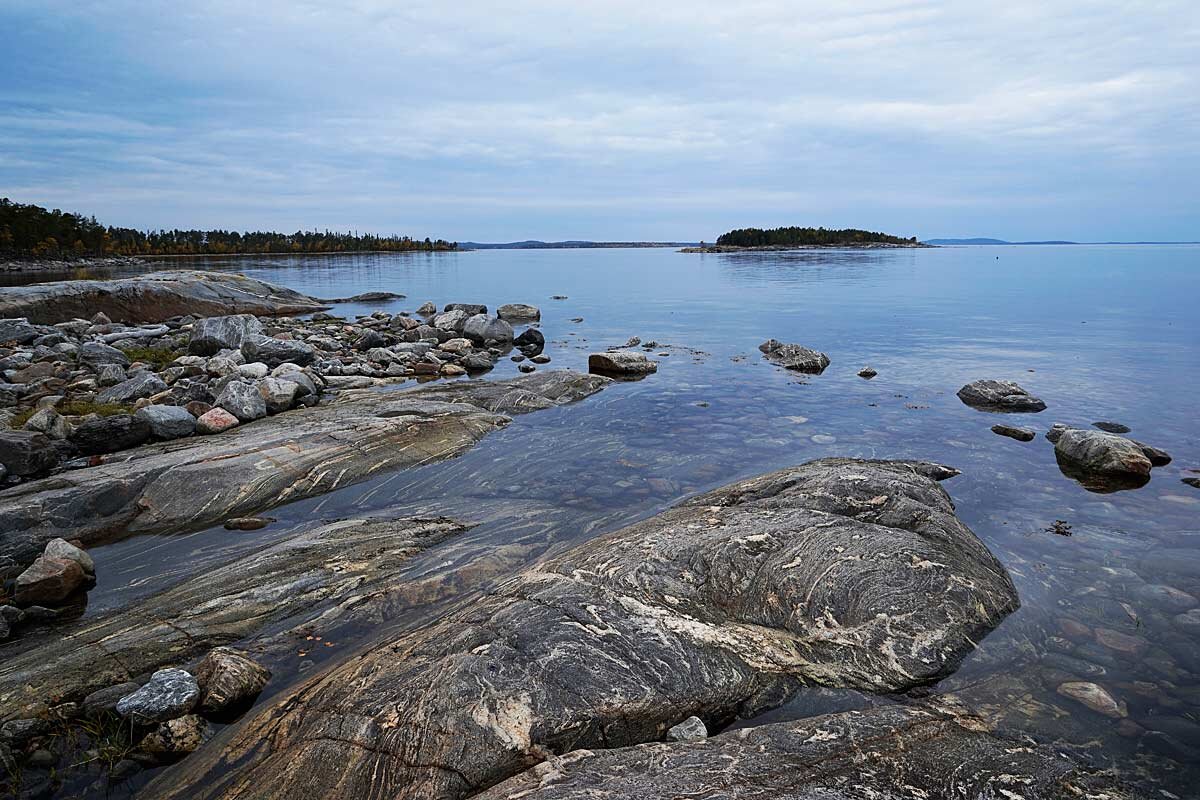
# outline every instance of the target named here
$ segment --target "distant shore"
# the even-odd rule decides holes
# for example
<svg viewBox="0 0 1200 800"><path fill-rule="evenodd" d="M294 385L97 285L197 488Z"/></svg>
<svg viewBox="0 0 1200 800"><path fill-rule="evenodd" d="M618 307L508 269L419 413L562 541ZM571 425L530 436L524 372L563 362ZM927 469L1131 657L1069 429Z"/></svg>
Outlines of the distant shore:
<svg viewBox="0 0 1200 800"><path fill-rule="evenodd" d="M936 245L921 243L846 242L845 243L801 245L773 245L751 246L713 245L683 248L678 252L687 253L728 253L751 252L772 252L814 250L847 249L906 249L935 248Z"/></svg>

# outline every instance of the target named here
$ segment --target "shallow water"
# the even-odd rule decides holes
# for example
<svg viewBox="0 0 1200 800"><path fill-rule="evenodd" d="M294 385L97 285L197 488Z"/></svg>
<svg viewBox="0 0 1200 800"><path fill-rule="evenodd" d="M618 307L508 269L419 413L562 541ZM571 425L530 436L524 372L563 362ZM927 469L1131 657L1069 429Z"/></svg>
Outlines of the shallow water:
<svg viewBox="0 0 1200 800"><path fill-rule="evenodd" d="M345 296L372 290L403 292L409 298L376 305L339 305L337 313L411 310L423 302L527 302L540 306L552 367L584 369L588 352L624 343L631 335L658 342L660 372L640 382L620 383L574 406L523 416L458 459L376 479L268 512L280 522L255 533L209 530L185 536L130 539L94 551L101 583L91 594L88 615L102 613L287 531L290 522L383 511L439 513L483 521L450 551L428 553L421 568L436 571L486 558L501 545L519 541L526 560L653 513L685 496L742 477L825 456L929 459L952 465L964 474L945 483L962 517L1010 569L1024 604L937 691L954 691L1005 729L1027 732L1179 796L1194 796L1200 761L1200 629L1178 616L1200 598L1200 491L1180 481L1200 468L1200 427L1196 419L1200 358L1200 246L1033 246L703 255L661 250L488 251L440 254L191 259L154 265L236 270L318 296ZM1061 473L1042 434L1054 421L1084 426L1103 419L1125 423L1134 438L1167 450L1175 459L1138 490L1092 493ZM984 377L1015 379L1050 406L1041 414L993 415L965 407L954 394L963 383ZM791 374L763 362L756 345L771 337L823 350L833 363L820 377ZM1128 708L1121 726L1055 691L1070 680L1095 680ZM772 714L775 719L864 702L863 699L807 698ZM1040 435L1024 444L991 433L996 422L1032 426ZM515 365L504 360L488 378L515 376ZM1058 519L1070 525L1070 537L1046 531ZM870 382L854 374L868 363L880 373Z"/></svg>

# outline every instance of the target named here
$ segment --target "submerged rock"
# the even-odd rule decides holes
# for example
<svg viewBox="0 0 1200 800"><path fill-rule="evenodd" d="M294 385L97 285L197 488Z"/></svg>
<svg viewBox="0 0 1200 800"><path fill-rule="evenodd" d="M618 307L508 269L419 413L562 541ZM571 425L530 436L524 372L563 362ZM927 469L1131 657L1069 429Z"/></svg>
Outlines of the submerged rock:
<svg viewBox="0 0 1200 800"><path fill-rule="evenodd" d="M1001 412L1039 412L1047 408L1045 403L1014 382L1002 380L978 380L964 385L956 394L964 404L983 410Z"/></svg>
<svg viewBox="0 0 1200 800"><path fill-rule="evenodd" d="M1057 693L1061 695L1072 699L1101 714L1116 719L1127 718L1128 713L1123 704L1119 704L1108 691L1098 684L1092 682L1076 681L1060 684L1057 688Z"/></svg>
<svg viewBox="0 0 1200 800"><path fill-rule="evenodd" d="M831 362L826 354L797 344L787 344L774 339L770 339L759 346L760 351L764 353L765 357L772 362L787 369L812 374L820 374Z"/></svg>
<svg viewBox="0 0 1200 800"><path fill-rule="evenodd" d="M1027 442L1031 441L1035 438L1036 434L1034 430L1030 428L999 424L991 426L991 429L994 433L1023 442Z"/></svg>
<svg viewBox="0 0 1200 800"><path fill-rule="evenodd" d="M602 353L593 353L589 355L588 365L589 371L596 374L628 377L633 376L642 376L657 372L657 363L647 358L645 354L633 351L618 350Z"/></svg>

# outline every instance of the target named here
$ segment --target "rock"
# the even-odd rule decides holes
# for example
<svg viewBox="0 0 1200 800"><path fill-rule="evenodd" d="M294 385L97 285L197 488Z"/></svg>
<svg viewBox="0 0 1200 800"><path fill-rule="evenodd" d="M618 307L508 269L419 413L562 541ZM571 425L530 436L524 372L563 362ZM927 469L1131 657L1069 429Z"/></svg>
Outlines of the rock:
<svg viewBox="0 0 1200 800"><path fill-rule="evenodd" d="M545 345L545 339L541 331L535 328L528 328L513 340L514 346L521 350L527 356L533 356L541 353Z"/></svg>
<svg viewBox="0 0 1200 800"><path fill-rule="evenodd" d="M462 331L464 337L479 343L491 341L510 343L514 338L512 326L506 321L481 313L468 318L464 324Z"/></svg>
<svg viewBox="0 0 1200 800"><path fill-rule="evenodd" d="M178 668L166 668L154 672L149 681L137 690L121 699L115 707L118 714L142 725L146 725L178 718L190 713L198 702L200 690L196 680L190 673Z"/></svg>
<svg viewBox="0 0 1200 800"><path fill-rule="evenodd" d="M666 741L675 742L704 741L708 736L707 729L702 720L695 716L691 716L682 722L668 729L666 736Z"/></svg>
<svg viewBox="0 0 1200 800"><path fill-rule="evenodd" d="M266 401L255 384L242 381L234 380L227 384L216 399L215 405L231 413L242 423L253 421L267 416L267 406Z"/></svg>
<svg viewBox="0 0 1200 800"><path fill-rule="evenodd" d="M17 577L14 589L14 598L20 605L57 605L67 598L84 583L84 572L79 563L72 560L39 556L28 568Z"/></svg>
<svg viewBox="0 0 1200 800"><path fill-rule="evenodd" d="M518 365L518 370L523 373L530 373L535 372L537 368L535 364L529 362L525 362Z"/></svg>
<svg viewBox="0 0 1200 800"><path fill-rule="evenodd" d="M99 310L113 319L132 324L160 322L183 314L205 316L244 313L262 315L302 314L327 309L319 301L286 288L233 273L172 270L109 280L73 280L0 288L0 315L24 316L34 323L50 324L79 317L91 317Z"/></svg>
<svg viewBox="0 0 1200 800"><path fill-rule="evenodd" d="M195 432L202 435L218 434L240 425L238 418L223 408L213 408L197 418Z"/></svg>
<svg viewBox="0 0 1200 800"><path fill-rule="evenodd" d="M261 517L236 517L225 520L224 527L228 530L241 530L246 531L262 529L270 523L273 519Z"/></svg>
<svg viewBox="0 0 1200 800"><path fill-rule="evenodd" d="M259 361L273 367L288 363L304 366L316 361L316 350L303 341L278 339L260 335L249 335L243 341L240 352L247 361Z"/></svg>
<svg viewBox="0 0 1200 800"><path fill-rule="evenodd" d="M7 343L24 344L32 341L38 337L39 333L29 322L28 318L7 318L0 320L0 344ZM0 304L0 309L4 308Z"/></svg>
<svg viewBox="0 0 1200 800"><path fill-rule="evenodd" d="M123 369L129 366L130 360L121 350L99 342L84 342L77 351L77 360L80 366L86 367L98 372L102 366L117 366Z"/></svg>
<svg viewBox="0 0 1200 800"><path fill-rule="evenodd" d="M533 321L540 320L540 309L532 305L517 303L513 303L500 306L497 310L497 315L500 319L508 321Z"/></svg>
<svg viewBox="0 0 1200 800"><path fill-rule="evenodd" d="M951 671L1017 603L1016 591L1000 563L955 516L949 496L927 475L947 474L938 464L827 459L742 481L687 500L673 509L548 557L418 630L394 633L241 721L219 748L202 750L184 773L172 774L169 797L191 797L236 762L236 783L222 781L226 798L253 796L253 787L269 786L280 795L302 790L309 797L466 797L509 777L559 751L626 747L660 738L686 714L717 720L754 717L812 683L888 693L931 683ZM271 748L258 746L270 734Z"/></svg>
<svg viewBox="0 0 1200 800"><path fill-rule="evenodd" d="M254 362L250 363L237 365L235 371L239 376L253 380L261 379L267 376L271 370L267 365L261 362Z"/></svg>
<svg viewBox="0 0 1200 800"><path fill-rule="evenodd" d="M439 330L448 331L456 333L462 333L465 325L470 316L467 312L458 309L454 309L435 316L432 320L432 326Z"/></svg>
<svg viewBox="0 0 1200 800"><path fill-rule="evenodd" d="M374 348L381 348L387 346L387 339L377 331L369 329L362 333L354 343L354 348L360 352L365 352Z"/></svg>
<svg viewBox="0 0 1200 800"><path fill-rule="evenodd" d="M67 439L71 429L65 419L52 408L43 408L32 415L26 422L24 428L28 430L46 434L49 438L58 440Z"/></svg>
<svg viewBox="0 0 1200 800"><path fill-rule="evenodd" d="M250 658L246 653L227 647L218 647L209 652L197 668L196 677L201 689L200 708L202 712L211 714L246 705L259 695L270 679L271 671Z"/></svg>
<svg viewBox="0 0 1200 800"><path fill-rule="evenodd" d="M69 441L85 454L99 454L119 451L140 445L149 440L151 433L150 425L144 420L128 414L117 414L104 417L88 419L75 426L69 437Z"/></svg>
<svg viewBox="0 0 1200 800"><path fill-rule="evenodd" d="M1134 589L1134 596L1154 607L1173 612L1185 611L1200 605L1200 601L1195 596L1171 586L1162 584L1141 584Z"/></svg>
<svg viewBox="0 0 1200 800"><path fill-rule="evenodd" d="M1177 615L1172 618L1172 623L1181 630L1194 636L1200 633L1200 609L1195 608Z"/></svg>
<svg viewBox="0 0 1200 800"><path fill-rule="evenodd" d="M85 696L82 702L82 707L85 714L92 715L115 712L117 704L121 699L135 692L140 688L139 684L132 682L126 682L99 689Z"/></svg>
<svg viewBox="0 0 1200 800"><path fill-rule="evenodd" d="M480 304L456 303L450 303L445 306L443 312L463 311L468 317L483 314L487 314L487 306Z"/></svg>
<svg viewBox="0 0 1200 800"><path fill-rule="evenodd" d="M1140 654L1148 648L1150 642L1140 637L1134 636L1104 627L1097 627L1094 631L1095 639L1102 645L1112 650L1133 655Z"/></svg>
<svg viewBox="0 0 1200 800"><path fill-rule="evenodd" d="M207 721L194 714L187 715L162 722L142 739L139 745L140 751L157 755L174 756L192 753L211 737L213 731Z"/></svg>
<svg viewBox="0 0 1200 800"><path fill-rule="evenodd" d="M437 314L437 308L435 304L430 301L426 301L416 310L416 314L427 317Z"/></svg>
<svg viewBox="0 0 1200 800"><path fill-rule="evenodd" d="M480 352L466 355L460 362L460 366L469 372L480 372L490 370L494 367L494 363L490 355Z"/></svg>
<svg viewBox="0 0 1200 800"><path fill-rule="evenodd" d="M188 349L189 353L202 356L212 356L223 350L238 350L247 336L262 334L263 328L261 322L252 314L238 314L197 319L193 324Z"/></svg>
<svg viewBox="0 0 1200 800"><path fill-rule="evenodd" d="M196 424L196 418L185 408L177 406L157 405L150 405L135 412L134 417L143 421L149 426L151 436L157 439L164 440L174 439L189 436L195 432Z"/></svg>
<svg viewBox="0 0 1200 800"><path fill-rule="evenodd" d="M764 353L765 357L772 362L787 369L812 374L821 374L830 363L830 359L823 353L795 344L787 344L774 339L770 339L759 346L760 351Z"/></svg>
<svg viewBox="0 0 1200 800"><path fill-rule="evenodd" d="M103 364L96 368L97 380L98 386L107 387L114 386L123 382L128 378L126 370L122 366L115 364Z"/></svg>
<svg viewBox="0 0 1200 800"><path fill-rule="evenodd" d="M1052 443L1056 443L1066 431L1074 429L1072 427L1063 423L1054 423L1050 429L1045 433L1045 438Z"/></svg>
<svg viewBox="0 0 1200 800"><path fill-rule="evenodd" d="M95 575L95 566L93 558L85 551L61 538L55 538L48 542L43 554L47 558L57 560L66 560L73 561L78 564L86 575Z"/></svg>
<svg viewBox="0 0 1200 800"><path fill-rule="evenodd" d="M392 292L382 291L371 291L347 297L322 300L322 302L328 303L367 303L382 302L400 299L405 299L407 295Z"/></svg>
<svg viewBox="0 0 1200 800"><path fill-rule="evenodd" d="M1035 438L1036 434L1034 430L1026 427L1020 427L1001 424L992 425L991 429L994 433L1023 442L1027 442L1031 441Z"/></svg>
<svg viewBox="0 0 1200 800"><path fill-rule="evenodd" d="M10 431L0 430L0 463L8 474L21 477L37 475L48 471L58 464L59 457L52 440L42 433L31 431Z"/></svg>
<svg viewBox="0 0 1200 800"><path fill-rule="evenodd" d="M1108 421L1099 421L1092 423L1095 428L1108 433L1121 434L1129 433L1132 429L1120 423Z"/></svg>
<svg viewBox="0 0 1200 800"><path fill-rule="evenodd" d="M596 374L620 376L641 376L657 372L657 363L648 359L643 353L617 350L603 353L593 353L589 355L588 364L589 372Z"/></svg>
<svg viewBox="0 0 1200 800"><path fill-rule="evenodd" d="M865 379L870 379L877 376L877 371L869 366L866 366L858 371L857 375Z"/></svg>
<svg viewBox="0 0 1200 800"><path fill-rule="evenodd" d="M1096 712L1115 719L1127 718L1128 713L1123 704L1119 704L1106 689L1095 683L1082 681L1061 683L1056 690L1058 694L1076 701Z"/></svg>
<svg viewBox="0 0 1200 800"><path fill-rule="evenodd" d="M0 615L0 642L1 642L9 638L12 632L12 625L5 616Z"/></svg>
<svg viewBox="0 0 1200 800"><path fill-rule="evenodd" d="M114 386L105 389L99 393L96 398L99 403L111 403L127 405L140 398L145 398L166 390L168 386L154 373L146 372L132 377Z"/></svg>
<svg viewBox="0 0 1200 800"><path fill-rule="evenodd" d="M1056 457L1063 472L1084 484L1085 488L1102 491L1140 486L1148 481L1152 465L1138 444L1121 436L1096 430L1076 429L1062 430L1054 444Z"/></svg>
<svg viewBox="0 0 1200 800"><path fill-rule="evenodd" d="M454 364L444 364L440 369L441 374L448 377L459 376L467 374L467 369L461 366Z"/></svg>
<svg viewBox="0 0 1200 800"><path fill-rule="evenodd" d="M1012 381L998 380L978 380L964 385L956 394L964 404L982 410L997 412L1040 412L1046 408L1046 404Z"/></svg>
<svg viewBox="0 0 1200 800"><path fill-rule="evenodd" d="M551 358L547 355L543 354L539 354L531 357L529 360L536 364L543 365L551 362Z"/></svg>
<svg viewBox="0 0 1200 800"><path fill-rule="evenodd" d="M1135 440L1130 440L1140 448L1153 467L1160 467L1165 466L1171 463L1172 457L1165 451L1159 448L1154 447Z"/></svg>
<svg viewBox="0 0 1200 800"><path fill-rule="evenodd" d="M296 399L301 393L301 386L296 382L282 378L268 377L257 382L257 390L264 402L267 413L272 415L291 409L295 403Z"/></svg>

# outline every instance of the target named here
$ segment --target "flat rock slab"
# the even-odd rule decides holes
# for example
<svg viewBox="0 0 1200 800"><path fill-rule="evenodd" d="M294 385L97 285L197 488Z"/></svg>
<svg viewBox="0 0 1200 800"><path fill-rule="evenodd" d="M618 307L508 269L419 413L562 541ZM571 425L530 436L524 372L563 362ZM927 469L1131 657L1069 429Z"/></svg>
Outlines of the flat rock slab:
<svg viewBox="0 0 1200 800"><path fill-rule="evenodd" d="M593 353L589 355L588 366L590 372L598 374L626 377L639 377L657 372L657 363L648 359L645 354L636 351L618 350L602 353Z"/></svg>
<svg viewBox="0 0 1200 800"><path fill-rule="evenodd" d="M988 733L976 719L929 709L901 706L886 706L863 711L852 711L738 730L696 743L659 743L606 751L579 750L548 761L477 795L477 800L676 800L681 797L726 800L749 797L811 799L871 798L875 800L961 800L965 798L1024 798L1028 800L1129 799L1135 795L1048 748L1043 748Z"/></svg>
<svg viewBox="0 0 1200 800"><path fill-rule="evenodd" d="M280 286L234 273L194 271L163 271L109 280L77 280L0 288L0 318L23 317L34 323L51 324L77 318L89 319L100 311L113 320L130 324L160 322L171 317L184 315L211 316L250 314L271 316L310 313L329 308L322 301Z"/></svg>
<svg viewBox="0 0 1200 800"><path fill-rule="evenodd" d="M549 371L505 381L485 381L431 386L404 392L369 390L344 391L334 403L265 418L215 436L190 437L121 452L98 466L66 472L0 492L0 575L13 574L35 558L51 538L79 539L85 544L134 533L187 531L254 514L280 504L332 491L385 471L423 464L460 454L489 433L510 423L509 416L554 407L598 393L609 381L602 377L562 371Z"/></svg>
<svg viewBox="0 0 1200 800"><path fill-rule="evenodd" d="M929 463L827 459L736 483L535 564L422 630L384 639L265 708L146 791L151 798L466 798L554 755L582 748L619 747L663 739L669 728L694 715L714 727L776 707L806 684L891 692L929 683L947 674L1019 602L1009 576L981 542L955 516L950 498L935 481L957 473Z"/></svg>

